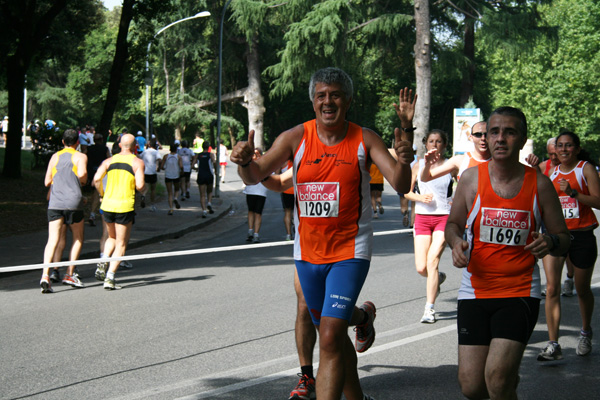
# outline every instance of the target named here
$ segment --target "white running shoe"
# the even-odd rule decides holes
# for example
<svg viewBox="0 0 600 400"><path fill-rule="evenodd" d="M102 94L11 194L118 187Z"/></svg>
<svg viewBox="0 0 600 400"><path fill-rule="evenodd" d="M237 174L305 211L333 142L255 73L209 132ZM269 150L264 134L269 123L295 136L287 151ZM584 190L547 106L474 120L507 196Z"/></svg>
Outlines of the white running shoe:
<svg viewBox="0 0 600 400"><path fill-rule="evenodd" d="M561 347L558 343L548 342L546 346L541 350L537 357L537 361L551 361L563 359Z"/></svg>
<svg viewBox="0 0 600 400"><path fill-rule="evenodd" d="M576 350L576 354L580 356L585 356L589 354L591 352L592 348L592 343L591 341L593 336L591 331L590 333L586 335L580 334L579 341Z"/></svg>
<svg viewBox="0 0 600 400"><path fill-rule="evenodd" d="M422 323L427 323L431 324L436 322L435 311L433 308L425 308L424 314L423 315L420 321Z"/></svg>
<svg viewBox="0 0 600 400"><path fill-rule="evenodd" d="M570 297L573 296L574 283L573 279L568 279L567 277L564 282L562 288L561 295L566 297Z"/></svg>

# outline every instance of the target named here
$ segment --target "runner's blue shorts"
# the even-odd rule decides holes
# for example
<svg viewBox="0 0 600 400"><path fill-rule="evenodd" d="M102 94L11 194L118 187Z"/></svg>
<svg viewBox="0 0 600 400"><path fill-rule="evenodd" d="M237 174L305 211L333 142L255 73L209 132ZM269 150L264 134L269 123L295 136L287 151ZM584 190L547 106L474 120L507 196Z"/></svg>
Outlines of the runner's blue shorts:
<svg viewBox="0 0 600 400"><path fill-rule="evenodd" d="M351 259L328 264L314 264L299 260L295 261L297 271L304 296L313 322L316 326L320 325L320 317L331 317L345 320L350 322L357 299L367 276L370 266L370 261L362 259Z"/></svg>

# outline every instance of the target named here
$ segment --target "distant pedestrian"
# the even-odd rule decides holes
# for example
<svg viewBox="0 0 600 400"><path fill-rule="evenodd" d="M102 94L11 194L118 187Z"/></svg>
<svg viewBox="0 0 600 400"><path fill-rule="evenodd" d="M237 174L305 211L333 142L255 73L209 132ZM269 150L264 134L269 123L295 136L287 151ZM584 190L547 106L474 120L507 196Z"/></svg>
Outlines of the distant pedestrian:
<svg viewBox="0 0 600 400"><path fill-rule="evenodd" d="M206 141L202 143L204 151L195 155L193 160L193 164L198 163L197 184L199 189L200 201L202 210L202 217L206 218L208 213L212 214L213 212L211 201L212 197L212 187L214 182L215 155L208 151L209 143Z"/></svg>
<svg viewBox="0 0 600 400"><path fill-rule="evenodd" d="M177 150L182 162L182 171L180 183L181 191L181 200L184 201L187 197L189 200L190 196L189 190L191 177L192 163L195 154L189 147L187 139L181 142L181 148Z"/></svg>
<svg viewBox="0 0 600 400"><path fill-rule="evenodd" d="M146 139L143 135L142 131L138 131L135 139L137 144L137 148L138 154L142 154L145 150L146 146Z"/></svg>
<svg viewBox="0 0 600 400"><path fill-rule="evenodd" d="M370 184L371 204L374 212L373 216L374 220L378 218L378 212L383 215L384 209L382 203L382 193L384 189L383 175L376 165L372 162L370 169L370 175L371 179Z"/></svg>
<svg viewBox="0 0 600 400"><path fill-rule="evenodd" d="M146 188L142 193L140 206L145 209L146 203L146 196L149 189L151 194L150 196L151 211L156 211L155 200L156 202L156 195L157 171L160 165L160 154L157 149L157 143L155 139L151 139L147 148L142 155L142 160L144 161L145 169L144 173L145 177Z"/></svg>
<svg viewBox="0 0 600 400"><path fill-rule="evenodd" d="M144 179L144 162L132 153L135 146L135 137L130 134L126 134L121 137L121 141L119 145L121 149L120 153L104 161L95 175L93 183L102 198L101 208L108 233L108 238L105 244L104 253L105 257L120 257L124 255L127 247L135 217L134 207L135 203L135 190L143 191L145 186ZM104 289L110 290L121 289L115 283L115 274L120 265L120 260L110 261L108 272L105 265L98 267L95 275L96 279L104 281ZM106 191L103 187L102 180L107 175Z"/></svg>
<svg viewBox="0 0 600 400"><path fill-rule="evenodd" d="M228 157L228 152L227 148L224 144L220 143L219 146L219 157L220 173L221 183L225 183L225 179L226 169Z"/></svg>
<svg viewBox="0 0 600 400"><path fill-rule="evenodd" d="M282 192L281 191L281 196L282 206L284 210L284 225L286 232L286 241L292 240L294 236L293 229L293 215L295 200L294 189L292 185L291 187ZM281 174L282 174L291 169L293 169L293 162L290 160L288 160L281 170Z"/></svg>
<svg viewBox="0 0 600 400"><path fill-rule="evenodd" d="M60 256L55 257L56 251L62 237L66 234L65 230L68 225L72 232L73 240L70 255L70 260L75 262L79 257L84 237L84 228L83 197L81 191L81 185L87 182L87 159L86 155L76 151L79 141L77 131L68 128L63 135L64 149L54 154L49 162L45 178L45 185L50 188L50 195L48 207L48 240L44 252L44 264L60 260ZM71 265L64 276L62 282L73 287L84 287L78 277L74 275L75 266ZM42 293L52 293L49 274L50 268L45 266L40 283Z"/></svg>
<svg viewBox="0 0 600 400"><path fill-rule="evenodd" d="M246 194L246 199L248 210L248 232L246 241L254 243L260 243L260 236L259 234L262 222L262 214L264 207L268 190L261 182L254 185L246 185L243 192ZM262 155L262 151L260 148L256 148L252 159L255 160L259 159Z"/></svg>
<svg viewBox="0 0 600 400"><path fill-rule="evenodd" d="M177 199L179 195L180 185L180 177L183 167L181 159L177 153L178 145L177 140L170 145L170 153L165 155L161 161L160 168L165 171L165 185L167 189L169 210L167 215L173 215L173 203L177 209L180 209L180 205Z"/></svg>
<svg viewBox="0 0 600 400"><path fill-rule="evenodd" d="M88 162L87 164L89 183L90 185L94 176L103 161L111 156L109 149L104 143L104 137L100 134L95 134L94 145L87 147L87 153ZM91 210L88 222L90 226L95 226L96 210L98 210L100 202L99 196L97 191L93 189L92 195Z"/></svg>
<svg viewBox="0 0 600 400"><path fill-rule="evenodd" d="M0 138L1 140L1 144L6 144L6 140L8 131L8 125L9 119L6 115L0 124L1 126L1 134Z"/></svg>

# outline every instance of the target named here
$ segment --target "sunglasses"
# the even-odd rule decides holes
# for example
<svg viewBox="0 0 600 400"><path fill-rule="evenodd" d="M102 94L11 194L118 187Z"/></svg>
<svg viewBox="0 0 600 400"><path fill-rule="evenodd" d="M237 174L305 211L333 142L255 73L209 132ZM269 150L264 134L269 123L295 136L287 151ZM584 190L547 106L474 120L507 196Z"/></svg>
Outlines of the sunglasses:
<svg viewBox="0 0 600 400"><path fill-rule="evenodd" d="M471 135L477 138L481 138L487 134L484 132L473 132Z"/></svg>

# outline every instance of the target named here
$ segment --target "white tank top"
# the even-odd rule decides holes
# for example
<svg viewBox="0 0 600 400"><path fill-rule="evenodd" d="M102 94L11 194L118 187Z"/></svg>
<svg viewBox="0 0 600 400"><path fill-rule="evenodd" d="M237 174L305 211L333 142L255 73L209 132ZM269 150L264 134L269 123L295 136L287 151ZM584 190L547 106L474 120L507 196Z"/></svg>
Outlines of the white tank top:
<svg viewBox="0 0 600 400"><path fill-rule="evenodd" d="M424 166L425 159L419 160L419 172L417 172L419 193L424 194L433 193L433 200L429 203L415 202L415 211L417 214L428 215L445 215L450 213L451 204L450 204L452 197L447 195L450 193L449 188L453 185L452 176L450 173L427 182L420 181L420 172Z"/></svg>

